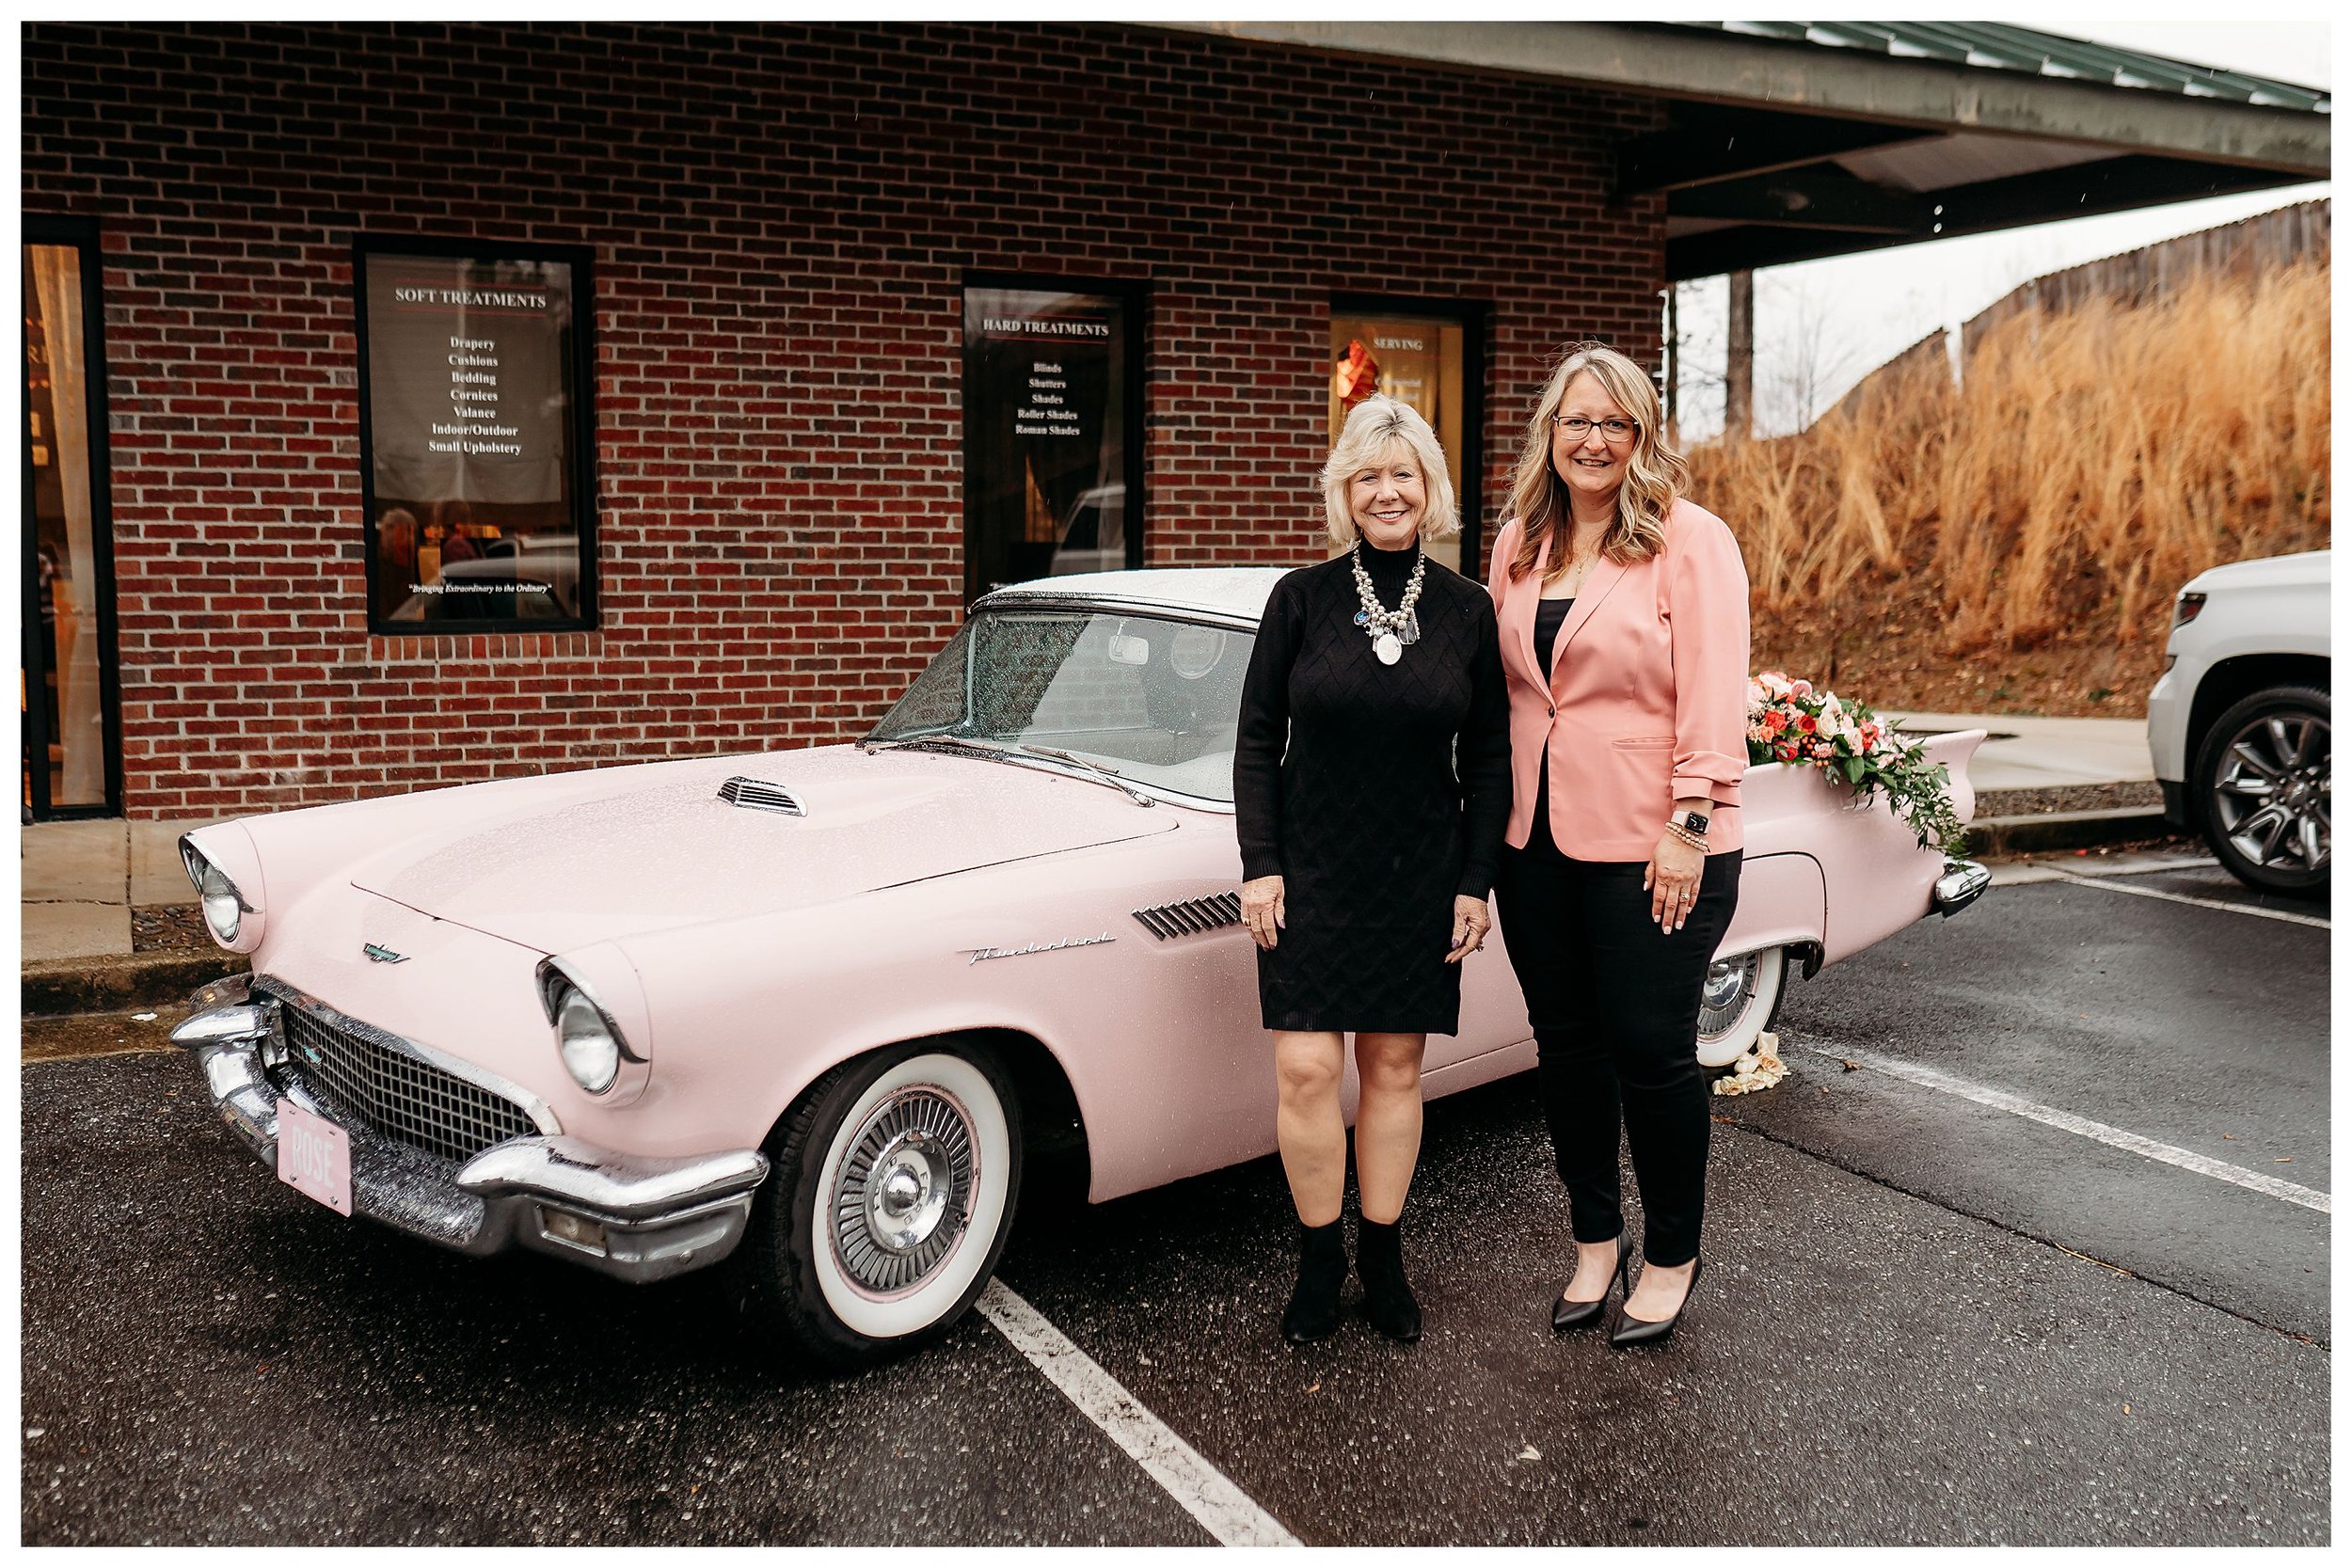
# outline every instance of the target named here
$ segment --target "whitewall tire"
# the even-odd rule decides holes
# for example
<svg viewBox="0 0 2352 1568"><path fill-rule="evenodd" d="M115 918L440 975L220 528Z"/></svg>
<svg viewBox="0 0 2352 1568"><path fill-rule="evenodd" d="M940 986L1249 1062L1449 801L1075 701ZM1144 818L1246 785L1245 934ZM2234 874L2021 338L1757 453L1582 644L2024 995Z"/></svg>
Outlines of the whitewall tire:
<svg viewBox="0 0 2352 1568"><path fill-rule="evenodd" d="M1020 1110L1009 1079L985 1050L965 1041L933 1041L890 1048L835 1068L805 1091L769 1142L771 1174L755 1208L744 1299L758 1328L779 1334L819 1361L841 1367L866 1364L936 1338L961 1317L986 1284L1004 1248L1017 1199L1021 1172Z"/></svg>
<svg viewBox="0 0 2352 1568"><path fill-rule="evenodd" d="M1777 946L1720 958L1710 965L1703 988L1696 1056L1703 1068L1727 1068L1755 1044L1775 1018L1783 993L1787 968L1786 950Z"/></svg>

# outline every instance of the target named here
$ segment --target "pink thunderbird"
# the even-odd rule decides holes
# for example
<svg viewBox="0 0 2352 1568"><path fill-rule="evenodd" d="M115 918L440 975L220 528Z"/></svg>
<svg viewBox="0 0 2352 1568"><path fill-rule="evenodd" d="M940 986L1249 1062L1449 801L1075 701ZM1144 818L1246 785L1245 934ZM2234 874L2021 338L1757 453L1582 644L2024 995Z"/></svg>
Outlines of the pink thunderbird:
<svg viewBox="0 0 2352 1568"><path fill-rule="evenodd" d="M1131 572L1044 579L994 592L863 742L540 776L286 813L199 830L182 847L215 940L252 959L253 974L208 988L176 1037L195 1051L224 1120L260 1160L323 1204L472 1255L525 1246L641 1282L729 1260L758 1320L823 1361L854 1365L940 1333L971 1305L999 1259L1016 1208L1025 1146L1082 1148L1095 1202L1261 1156L1274 1148L1275 1084L1238 898L1230 776L1240 688L1273 569ZM1984 869L1922 849L1882 800L1860 804L1816 774L1774 766L1750 770L1740 906L1709 978L1700 1059L1729 1064L1768 1026L1789 970L1837 961L1933 911L1956 911L1984 886ZM1459 1036L1430 1039L1428 1091L1438 1097L1532 1068L1534 1049L1512 971L1496 942L1468 960ZM1931 738L1967 816L1973 732Z"/></svg>

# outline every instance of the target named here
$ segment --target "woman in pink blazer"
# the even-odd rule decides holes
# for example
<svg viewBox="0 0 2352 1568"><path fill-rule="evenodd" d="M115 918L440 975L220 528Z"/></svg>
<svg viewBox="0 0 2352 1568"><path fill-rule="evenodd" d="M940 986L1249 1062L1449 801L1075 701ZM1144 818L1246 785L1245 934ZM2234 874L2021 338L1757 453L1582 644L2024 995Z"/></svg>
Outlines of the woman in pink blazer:
<svg viewBox="0 0 2352 1568"><path fill-rule="evenodd" d="M1621 1236L1617 1153L1622 1122L1644 1202L1645 1267L1618 1310L1610 1343L1619 1347L1668 1338L1697 1278L1710 1112L1694 1046L1703 979L1737 903L1749 643L1747 578L1736 542L1723 521L1679 496L1688 468L1662 439L1659 400L1648 376L1623 354L1583 343L1554 371L1532 420L1491 566L1512 730L1513 802L1496 889L1502 931L1538 1039L1540 1089L1579 1246L1576 1269L1550 1311L1557 1332L1599 1323L1612 1285L1625 1281L1631 1256Z"/></svg>

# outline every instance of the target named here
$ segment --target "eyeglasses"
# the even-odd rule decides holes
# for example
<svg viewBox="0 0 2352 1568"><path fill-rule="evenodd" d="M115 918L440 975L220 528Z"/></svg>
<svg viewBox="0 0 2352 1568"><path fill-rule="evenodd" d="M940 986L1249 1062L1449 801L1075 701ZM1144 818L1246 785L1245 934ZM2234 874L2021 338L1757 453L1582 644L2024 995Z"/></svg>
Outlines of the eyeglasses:
<svg viewBox="0 0 2352 1568"><path fill-rule="evenodd" d="M1613 444L1630 440L1641 428L1635 422L1620 419L1612 419L1597 421L1579 416L1554 416L1551 421L1560 433L1573 440L1581 441L1597 426L1606 441Z"/></svg>

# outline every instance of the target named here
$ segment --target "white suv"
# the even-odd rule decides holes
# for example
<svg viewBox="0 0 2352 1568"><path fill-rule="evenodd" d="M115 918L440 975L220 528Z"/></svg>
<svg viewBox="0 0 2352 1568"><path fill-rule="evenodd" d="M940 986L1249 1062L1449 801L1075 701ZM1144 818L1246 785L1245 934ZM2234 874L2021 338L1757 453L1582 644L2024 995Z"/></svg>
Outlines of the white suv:
<svg viewBox="0 0 2352 1568"><path fill-rule="evenodd" d="M2148 740L2168 818L2203 833L2222 865L2256 889L2326 896L2330 844L2330 550L2235 562L2204 572L2188 582L2177 597L2163 674L2148 699Z"/></svg>

